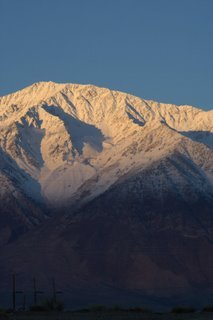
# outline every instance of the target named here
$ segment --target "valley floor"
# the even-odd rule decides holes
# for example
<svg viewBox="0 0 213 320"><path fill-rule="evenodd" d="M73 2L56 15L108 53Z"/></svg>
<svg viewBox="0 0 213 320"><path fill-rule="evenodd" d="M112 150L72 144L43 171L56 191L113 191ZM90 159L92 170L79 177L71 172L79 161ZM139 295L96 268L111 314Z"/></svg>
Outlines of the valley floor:
<svg viewBox="0 0 213 320"><path fill-rule="evenodd" d="M17 314L11 318L17 320L78 320L213 320L213 313L201 313L179 314L173 314L169 313L161 314L154 313L146 314L134 312L121 312L117 311L115 312L76 312L54 313L37 313L39 314L31 313L23 313Z"/></svg>

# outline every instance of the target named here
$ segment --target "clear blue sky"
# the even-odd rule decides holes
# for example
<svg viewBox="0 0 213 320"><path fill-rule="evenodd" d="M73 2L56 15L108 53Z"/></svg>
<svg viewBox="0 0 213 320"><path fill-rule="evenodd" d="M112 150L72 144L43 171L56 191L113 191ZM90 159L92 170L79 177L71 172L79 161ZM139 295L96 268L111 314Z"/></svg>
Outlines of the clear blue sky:
<svg viewBox="0 0 213 320"><path fill-rule="evenodd" d="M0 95L15 91L34 82L41 81L47 81L81 83L90 83L132 93L147 99L153 99L158 101L199 106L206 109L212 109L213 105L213 0L0 0Z"/></svg>

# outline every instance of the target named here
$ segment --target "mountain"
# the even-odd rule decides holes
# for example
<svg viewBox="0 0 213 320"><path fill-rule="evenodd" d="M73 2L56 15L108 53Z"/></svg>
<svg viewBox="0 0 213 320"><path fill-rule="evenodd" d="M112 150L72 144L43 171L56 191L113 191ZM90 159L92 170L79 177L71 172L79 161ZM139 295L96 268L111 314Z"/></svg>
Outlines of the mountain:
<svg viewBox="0 0 213 320"><path fill-rule="evenodd" d="M190 106L178 106L146 100L124 93L90 85L58 84L51 82L40 82L17 92L0 98L0 153L1 157L0 172L1 185L0 194L0 246L0 279L3 290L7 291L12 271L20 274L22 285L27 291L30 287L30 275L35 274L40 277L42 286L48 286L50 273L56 277L67 297L75 296L80 303L98 295L107 301L120 298L133 303L148 296L155 301L156 297L186 297L190 300L210 299L213 286L212 270L213 262L213 110L207 112Z"/></svg>

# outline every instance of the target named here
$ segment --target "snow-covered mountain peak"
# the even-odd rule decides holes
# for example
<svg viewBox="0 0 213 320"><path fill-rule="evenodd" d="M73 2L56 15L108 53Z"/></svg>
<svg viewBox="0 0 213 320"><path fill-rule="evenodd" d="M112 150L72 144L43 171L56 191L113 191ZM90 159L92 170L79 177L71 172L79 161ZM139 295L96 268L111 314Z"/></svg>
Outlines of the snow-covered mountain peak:
<svg viewBox="0 0 213 320"><path fill-rule="evenodd" d="M53 82L39 82L31 85L23 89L11 94L5 95L7 96L0 97L0 103L1 107L0 111L1 115L10 111L12 108L16 110L19 108L29 107L47 99L52 96L53 96L65 86L64 84L57 84Z"/></svg>
<svg viewBox="0 0 213 320"><path fill-rule="evenodd" d="M189 302L190 288L196 288L193 301L198 301L198 290L206 302L206 292L201 289L207 286L212 300L212 267L213 221L212 216L213 198L213 111L205 111L189 106L179 106L142 99L129 94L90 85L62 84L51 82L39 82L9 95L0 98L0 271L2 293L10 292L11 273L17 274L17 281L21 280L25 293L31 290L30 276L34 274L44 288L49 286L49 275L53 274L62 291L71 293L82 298L82 292L92 292L94 297L104 297L106 288L111 288L108 293L112 300L124 290L124 300L129 292L132 298L137 291L139 301L148 294L155 301L165 292L165 301L179 293L182 302L184 289Z"/></svg>
<svg viewBox="0 0 213 320"><path fill-rule="evenodd" d="M154 101L141 99L132 95L91 85L67 84L60 84L52 82L38 82L30 86L11 94L0 97L0 119L5 120L7 119L14 120L12 114L20 113L22 117L22 111L26 112L34 106L43 105L54 106L61 109L75 117L83 121L101 125L104 120L110 121L118 117L120 124L122 119L131 119L133 123L143 125L147 122L154 122L155 120L167 123L171 127L178 130L192 130L197 127L202 130L207 129L209 130L212 125L212 111L207 112L200 109L189 106L177 106L169 104L158 103Z"/></svg>
<svg viewBox="0 0 213 320"><path fill-rule="evenodd" d="M92 196L105 190L123 176L142 169L164 158L178 150L204 148L206 153L212 152L213 140L213 111L206 112L200 109L188 106L178 106L145 100L132 95L91 85L65 84L59 84L52 82L38 82L24 89L0 98L0 144L2 151L5 155L3 167L7 167L9 162L13 161L12 174L16 176L15 171L20 170L24 178L18 180L23 190L27 190L34 198L47 201L52 204L64 203L80 192L85 184L90 185ZM38 187L28 188L35 182ZM209 168L209 160L206 160L205 166ZM194 151L191 151L190 157L194 157Z"/></svg>

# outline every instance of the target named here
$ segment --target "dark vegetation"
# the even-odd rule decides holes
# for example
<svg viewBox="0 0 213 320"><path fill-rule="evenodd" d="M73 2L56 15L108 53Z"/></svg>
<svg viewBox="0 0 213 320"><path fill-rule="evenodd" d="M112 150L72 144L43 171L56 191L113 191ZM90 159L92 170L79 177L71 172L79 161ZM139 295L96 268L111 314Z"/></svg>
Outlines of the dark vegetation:
<svg viewBox="0 0 213 320"><path fill-rule="evenodd" d="M30 306L30 311L37 312L43 312L48 311L46 312L53 311L58 311L60 312L64 310L64 306L63 301L53 298L46 298L41 304L35 305Z"/></svg>
<svg viewBox="0 0 213 320"><path fill-rule="evenodd" d="M52 298L48 298L44 300L39 304L29 306L26 310L20 309L15 311L11 309L0 308L0 319L2 319L2 316L8 316L9 314L16 313L16 314L26 312L34 312L32 313L39 312L61 312L82 313L108 313L113 312L142 313L151 314L151 313L155 314L156 312L152 310L145 307L134 307L124 308L118 305L116 305L109 307L99 304L91 305L85 308L69 311L64 311L64 304L62 300L56 300ZM167 314L172 313L176 314L181 313L202 313L206 312L213 313L213 306L206 306L199 310L193 307L178 306L173 308L168 312L164 313ZM165 314L162 313L157 312L157 314Z"/></svg>
<svg viewBox="0 0 213 320"><path fill-rule="evenodd" d="M96 304L98 305L92 305L87 308L77 310L76 312L88 313L99 312L105 313L116 312L124 312L145 313L152 313L152 311L146 308L142 307L137 307L123 308L118 305L115 305L111 307L105 307L107 306Z"/></svg>
<svg viewBox="0 0 213 320"><path fill-rule="evenodd" d="M179 306L181 307L176 307L171 310L171 313L176 313L174 314L183 313L192 313L196 312L196 309L192 307L183 307Z"/></svg>
<svg viewBox="0 0 213 320"><path fill-rule="evenodd" d="M202 311L205 312L213 312L213 306L205 306Z"/></svg>
<svg viewBox="0 0 213 320"><path fill-rule="evenodd" d="M51 320L89 320L162 320L213 320L211 312L213 312L213 306L205 306L202 310L198 311L191 307L178 307L174 308L169 312L154 312L142 307L137 307L123 308L117 305L111 307L107 307L103 305L92 305L83 309L68 311L63 310L63 305L62 301L56 301L52 299L45 299L41 304L30 306L26 311L17 311L0 309L0 320Z"/></svg>
<svg viewBox="0 0 213 320"><path fill-rule="evenodd" d="M5 320L9 318L9 310L4 309L0 308L0 320L6 319Z"/></svg>

